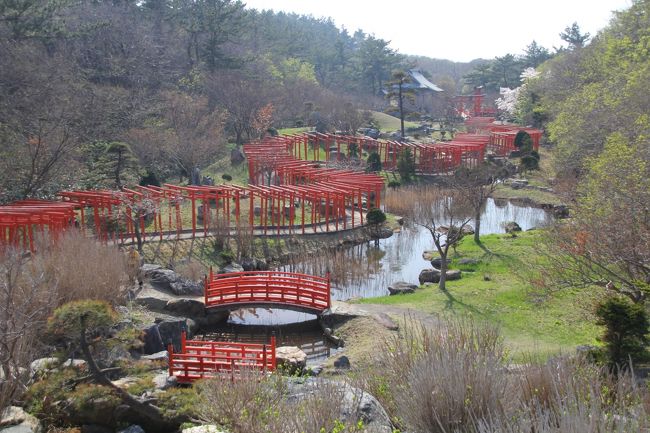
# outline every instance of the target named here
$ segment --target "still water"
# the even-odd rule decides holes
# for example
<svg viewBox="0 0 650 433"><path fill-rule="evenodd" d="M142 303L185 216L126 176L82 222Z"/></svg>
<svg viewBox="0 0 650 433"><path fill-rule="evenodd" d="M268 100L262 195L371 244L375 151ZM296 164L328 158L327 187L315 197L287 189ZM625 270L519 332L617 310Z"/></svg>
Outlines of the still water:
<svg viewBox="0 0 650 433"><path fill-rule="evenodd" d="M285 266L282 270L319 275L323 274L325 269L331 269L338 265L346 268L346 276L332 282L332 299L339 300L373 297L388 295L387 287L394 282L403 281L417 284L421 269L430 267L430 263L422 258L423 251L434 249L430 233L421 227L405 227L398 233L387 239L380 240L377 247L373 242L355 246L335 252L327 257L316 258ZM503 226L504 222L515 221L525 230L546 225L553 218L545 210L529 206L519 205L506 201L496 201L489 198L481 218L481 234L505 233ZM290 323L310 321L316 319L314 315L283 310L257 308L240 310L231 314L229 322L234 325L262 325L277 326Z"/></svg>

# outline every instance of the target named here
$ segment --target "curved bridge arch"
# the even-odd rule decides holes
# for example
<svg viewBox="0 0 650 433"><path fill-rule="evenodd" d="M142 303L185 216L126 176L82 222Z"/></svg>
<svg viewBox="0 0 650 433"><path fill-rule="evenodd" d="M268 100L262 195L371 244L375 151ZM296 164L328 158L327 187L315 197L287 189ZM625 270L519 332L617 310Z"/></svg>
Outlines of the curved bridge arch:
<svg viewBox="0 0 650 433"><path fill-rule="evenodd" d="M211 273L205 282L205 307L213 309L231 309L245 307L273 306L315 314L321 314L331 306L330 287L330 281L329 276L323 277L297 273L274 271L254 271L220 274Z"/></svg>

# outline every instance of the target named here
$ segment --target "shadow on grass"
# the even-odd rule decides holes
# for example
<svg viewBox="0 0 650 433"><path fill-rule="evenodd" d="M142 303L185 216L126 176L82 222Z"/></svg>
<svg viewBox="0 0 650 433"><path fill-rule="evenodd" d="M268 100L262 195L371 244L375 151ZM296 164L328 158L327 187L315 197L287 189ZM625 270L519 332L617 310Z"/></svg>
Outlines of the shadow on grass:
<svg viewBox="0 0 650 433"><path fill-rule="evenodd" d="M465 303L457 299L447 290L439 290L446 296L445 305L445 310L455 310L458 306L462 307L466 310L476 315L485 316L485 315L482 311L471 305Z"/></svg>

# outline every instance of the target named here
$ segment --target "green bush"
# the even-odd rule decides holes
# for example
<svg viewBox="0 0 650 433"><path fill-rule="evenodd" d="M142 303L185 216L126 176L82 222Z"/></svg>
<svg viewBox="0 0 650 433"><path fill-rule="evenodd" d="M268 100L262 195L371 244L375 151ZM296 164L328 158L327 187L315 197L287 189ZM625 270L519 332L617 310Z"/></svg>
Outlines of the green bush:
<svg viewBox="0 0 650 433"><path fill-rule="evenodd" d="M605 344L606 355L610 365L623 367L628 366L630 360L635 361L642 360L647 358L646 346L648 342L647 336L650 325L647 313L642 305L632 303L626 299L618 297L612 297L602 302L595 311L598 318L598 324L606 327L602 340Z"/></svg>
<svg viewBox="0 0 650 433"><path fill-rule="evenodd" d="M401 183L400 182L396 180L391 180L393 181L389 181L388 186L389 187L395 189L400 187L401 185Z"/></svg>
<svg viewBox="0 0 650 433"><path fill-rule="evenodd" d="M370 172L376 172L381 171L382 167L380 156L378 153L373 151L369 155L367 159L367 171Z"/></svg>
<svg viewBox="0 0 650 433"><path fill-rule="evenodd" d="M366 220L368 224L373 225L377 225L381 224L386 221L386 216L384 212L380 209L376 208L371 208L367 214Z"/></svg>
<svg viewBox="0 0 650 433"><path fill-rule="evenodd" d="M415 176L415 163L412 152L409 148L405 148L399 153L397 163L397 169L401 179L405 182L410 182Z"/></svg>

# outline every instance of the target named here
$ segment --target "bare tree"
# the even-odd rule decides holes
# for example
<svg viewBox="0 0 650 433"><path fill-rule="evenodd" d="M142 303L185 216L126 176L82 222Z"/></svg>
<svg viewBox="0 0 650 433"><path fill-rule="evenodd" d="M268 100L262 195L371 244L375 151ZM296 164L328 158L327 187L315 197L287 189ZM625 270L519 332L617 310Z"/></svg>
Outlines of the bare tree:
<svg viewBox="0 0 650 433"><path fill-rule="evenodd" d="M469 208L467 198L461 189L453 188L441 188L433 186L419 186L387 191L385 201L386 209L390 212L404 216L413 223L427 229L431 234L433 242L439 254L441 261L439 286L440 290L446 290L446 280L447 264L449 249L458 244L462 237L464 228L472 218L467 216Z"/></svg>
<svg viewBox="0 0 650 433"><path fill-rule="evenodd" d="M484 163L474 168L462 168L456 171L453 178L449 180L451 185L459 194L464 196L464 201L469 207L473 213L474 225L474 242L480 244L480 234L481 214L487 201L493 194L500 179L507 177L507 170L489 163Z"/></svg>
<svg viewBox="0 0 650 433"><path fill-rule="evenodd" d="M10 249L0 254L0 345L0 411L11 403L12 399L25 391L28 378L25 373L36 350L37 337L44 328L47 317L57 299L50 291L57 286L51 279L51 275L43 269L41 261L32 261L20 251Z"/></svg>

